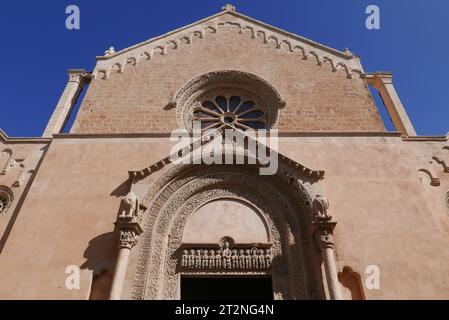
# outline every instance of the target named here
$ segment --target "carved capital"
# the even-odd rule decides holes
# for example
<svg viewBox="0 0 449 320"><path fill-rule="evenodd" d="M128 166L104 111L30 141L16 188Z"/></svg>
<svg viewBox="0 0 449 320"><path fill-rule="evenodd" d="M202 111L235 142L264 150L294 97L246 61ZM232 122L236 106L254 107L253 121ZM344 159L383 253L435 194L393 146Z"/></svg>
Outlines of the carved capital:
<svg viewBox="0 0 449 320"><path fill-rule="evenodd" d="M320 223L316 223L314 224L315 228L315 234L316 240L318 244L321 249L329 248L333 248L334 244L333 231L336 225L336 222L324 222Z"/></svg>
<svg viewBox="0 0 449 320"><path fill-rule="evenodd" d="M370 73L364 74L362 76L365 80L368 83L378 90L380 90L383 86L388 84L392 84L392 77L393 77L391 72L378 72L374 73Z"/></svg>
<svg viewBox="0 0 449 320"><path fill-rule="evenodd" d="M120 230L119 238L119 242L120 248L126 248L131 250L137 243L140 233L135 229L124 229Z"/></svg>
<svg viewBox="0 0 449 320"><path fill-rule="evenodd" d="M89 81L91 77L89 73L88 73L83 69L71 69L67 71L68 73L68 78L69 76L68 82L75 82L79 84L83 84Z"/></svg>

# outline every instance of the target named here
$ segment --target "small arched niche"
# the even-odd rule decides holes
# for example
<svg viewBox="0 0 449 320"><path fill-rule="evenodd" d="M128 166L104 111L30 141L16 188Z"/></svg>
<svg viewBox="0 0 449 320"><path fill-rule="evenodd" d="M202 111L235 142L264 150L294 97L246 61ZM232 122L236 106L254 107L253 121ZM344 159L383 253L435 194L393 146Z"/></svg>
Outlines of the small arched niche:
<svg viewBox="0 0 449 320"><path fill-rule="evenodd" d="M266 222L259 212L250 205L238 200L230 199L221 199L207 203L201 207L189 217L184 230L182 243L215 244L225 237L231 237L237 243L243 244L250 243L266 243L270 242L270 237Z"/></svg>

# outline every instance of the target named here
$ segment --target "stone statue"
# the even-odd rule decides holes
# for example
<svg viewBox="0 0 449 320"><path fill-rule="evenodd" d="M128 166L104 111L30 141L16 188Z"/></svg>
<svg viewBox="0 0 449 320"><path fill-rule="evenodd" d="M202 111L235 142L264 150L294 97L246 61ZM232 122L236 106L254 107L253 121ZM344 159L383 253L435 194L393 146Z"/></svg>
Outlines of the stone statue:
<svg viewBox="0 0 449 320"><path fill-rule="evenodd" d="M120 215L120 217L129 217L138 216L138 202L139 204L138 198L133 192L129 192L126 196L122 198L122 209Z"/></svg>
<svg viewBox="0 0 449 320"><path fill-rule="evenodd" d="M183 251L182 260L182 265L183 267L187 267L188 265L189 254L187 250L185 250Z"/></svg>
<svg viewBox="0 0 449 320"><path fill-rule="evenodd" d="M332 217L328 215L329 201L324 197L320 195L317 195L313 202L313 210L314 214L317 219L321 219L330 220Z"/></svg>

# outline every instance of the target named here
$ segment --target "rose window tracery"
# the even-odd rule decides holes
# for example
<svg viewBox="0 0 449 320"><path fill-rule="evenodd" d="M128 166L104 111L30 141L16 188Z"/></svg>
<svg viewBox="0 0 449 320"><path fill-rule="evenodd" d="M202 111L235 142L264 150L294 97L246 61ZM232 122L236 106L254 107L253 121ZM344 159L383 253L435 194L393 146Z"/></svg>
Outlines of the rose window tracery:
<svg viewBox="0 0 449 320"><path fill-rule="evenodd" d="M234 128L244 130L252 129L256 130L261 129L267 129L267 118L264 111L252 100L236 95L225 96L224 94L202 100L197 107L195 107L192 113L192 121L200 121L202 130L213 129L228 125Z"/></svg>
<svg viewBox="0 0 449 320"><path fill-rule="evenodd" d="M0 215L5 213L10 205L11 204L12 194L8 188L1 186L0 187Z"/></svg>
<svg viewBox="0 0 449 320"><path fill-rule="evenodd" d="M0 214L2 214L5 210L6 212L6 210L8 203L8 199L5 198L7 197L0 196Z"/></svg>

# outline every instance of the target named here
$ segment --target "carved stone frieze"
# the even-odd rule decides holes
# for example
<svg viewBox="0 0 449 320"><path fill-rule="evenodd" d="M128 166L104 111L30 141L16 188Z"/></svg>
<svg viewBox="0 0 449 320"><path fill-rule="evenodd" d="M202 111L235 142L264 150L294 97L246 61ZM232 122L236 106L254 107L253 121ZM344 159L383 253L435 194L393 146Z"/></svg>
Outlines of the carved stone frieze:
<svg viewBox="0 0 449 320"><path fill-rule="evenodd" d="M225 240L222 245L196 245L182 244L182 256L180 261L181 267L184 272L192 271L204 271L208 272L219 271L271 270L272 260L271 244L250 244L232 245Z"/></svg>

